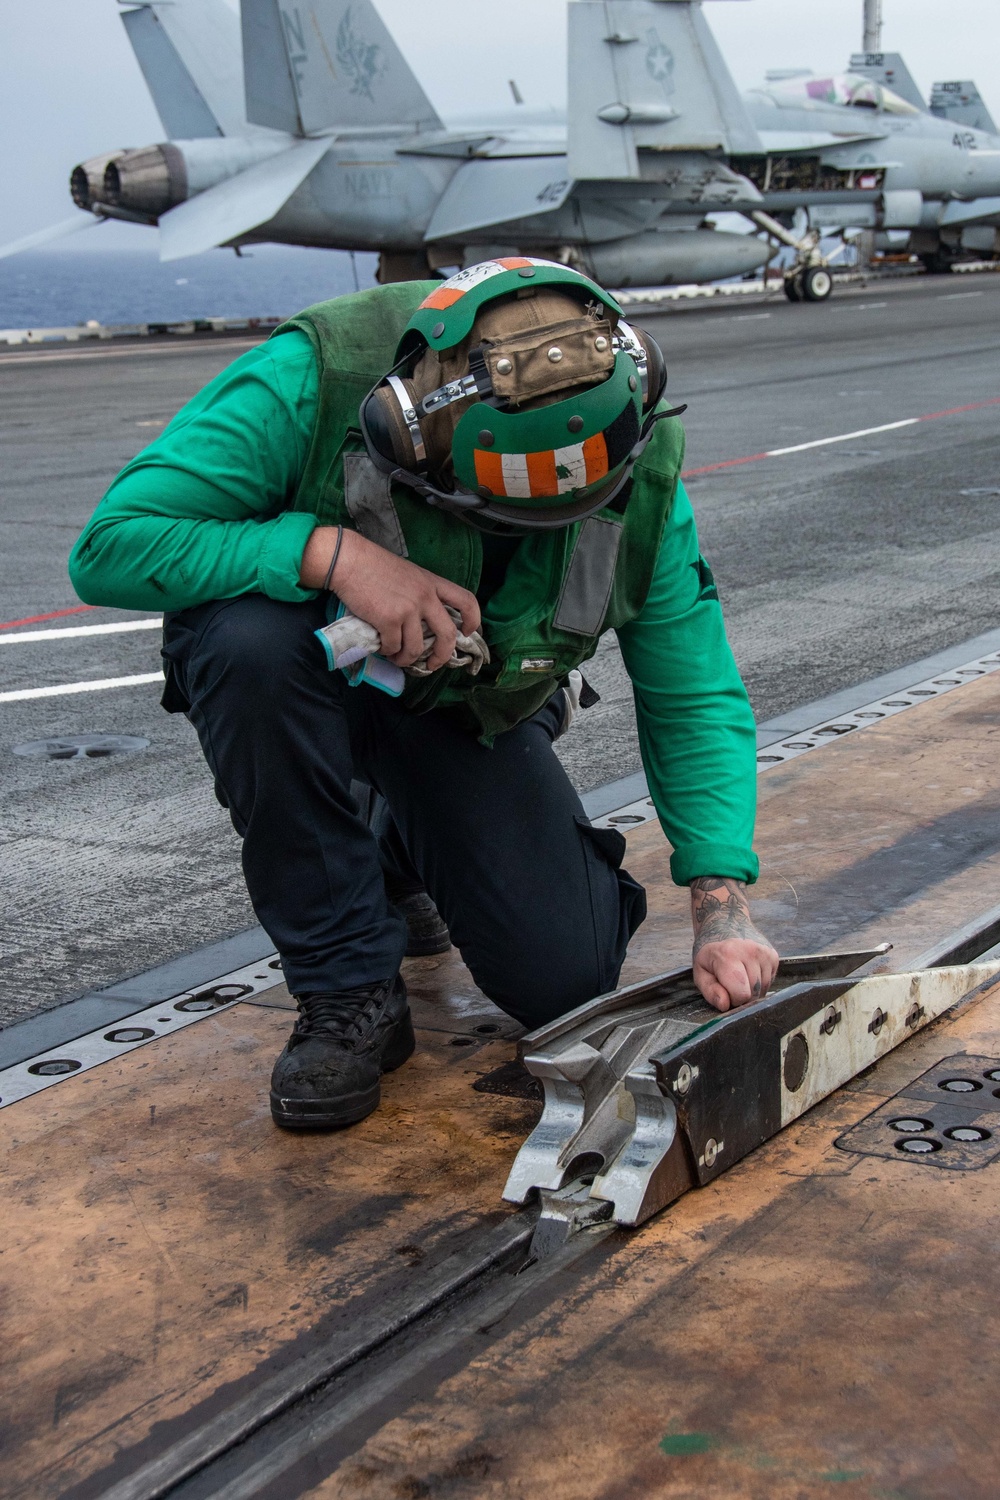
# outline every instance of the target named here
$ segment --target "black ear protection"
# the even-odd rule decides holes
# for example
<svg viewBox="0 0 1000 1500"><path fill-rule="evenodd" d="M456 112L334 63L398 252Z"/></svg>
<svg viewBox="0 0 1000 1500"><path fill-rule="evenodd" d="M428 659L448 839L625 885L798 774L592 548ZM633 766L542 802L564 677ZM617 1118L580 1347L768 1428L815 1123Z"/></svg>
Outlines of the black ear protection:
<svg viewBox="0 0 1000 1500"><path fill-rule="evenodd" d="M491 378L480 348L470 350L469 373L419 398L406 371L412 371L423 352L423 346L406 353L361 404L361 425L372 457L383 459L388 469L422 474L439 472L450 456L450 441L445 424L436 424L433 438L421 424L425 418L454 403L471 397L502 407L506 405L494 396ZM642 413L650 413L661 399L667 383L667 369L661 349L649 333L619 319L612 338L613 348L629 354L636 364L643 394Z"/></svg>

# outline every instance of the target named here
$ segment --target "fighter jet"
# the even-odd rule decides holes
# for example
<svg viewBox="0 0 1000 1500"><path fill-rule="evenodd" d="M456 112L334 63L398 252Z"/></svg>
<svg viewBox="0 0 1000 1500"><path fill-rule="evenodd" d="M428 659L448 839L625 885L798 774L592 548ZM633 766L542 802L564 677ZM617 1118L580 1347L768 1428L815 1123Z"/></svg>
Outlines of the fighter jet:
<svg viewBox="0 0 1000 1500"><path fill-rule="evenodd" d="M757 182L771 210L791 191L784 204L786 216L795 206L807 208L813 236L851 228L869 228L912 251L930 271L948 270L963 251L994 256L1000 252L1000 136L973 82L936 83L928 108L899 53L863 53L852 56L849 71L838 76L770 76L769 85L743 96L766 153L757 163L735 158L730 164ZM795 296L795 276L786 279L786 291Z"/></svg>
<svg viewBox="0 0 1000 1500"><path fill-rule="evenodd" d="M158 227L161 259L174 260L216 247L267 241L379 252L381 280L425 276L496 253L536 253L579 266L609 286L694 281L741 275L762 265L772 251L756 236L719 232L704 222L709 211L760 199L759 189L725 163L729 153L756 147L756 138L696 0L581 0L570 5L569 97L575 103L567 141L566 117L513 102L508 117L442 121L371 0L243 0L240 20L222 0L136 0L121 15L168 138L154 145L106 152L73 169L70 192L77 207L97 219L116 218Z"/></svg>
<svg viewBox="0 0 1000 1500"><path fill-rule="evenodd" d="M264 241L378 251L381 281L427 276L494 255L531 253L572 264L612 288L714 280L752 272L773 256L775 240L795 247L785 286L792 298L824 299L833 284L814 229L803 239L787 227L796 209L808 209L814 223L871 220L880 227L919 226L931 204L952 215L968 205L956 201L1000 191L1000 158L990 136L925 115L886 86L869 81L817 93L815 81L741 98L702 13L700 0L572 0L568 5L568 106L565 116L514 105L507 118L441 120L371 0L243 0L240 21L222 0L129 0L121 16L169 139L156 145L107 152L73 169L70 192L86 215L51 233L113 217L158 227L161 259L174 260L212 248ZM735 209L770 238L717 230L708 216ZM43 233L0 251L0 255L41 242Z"/></svg>

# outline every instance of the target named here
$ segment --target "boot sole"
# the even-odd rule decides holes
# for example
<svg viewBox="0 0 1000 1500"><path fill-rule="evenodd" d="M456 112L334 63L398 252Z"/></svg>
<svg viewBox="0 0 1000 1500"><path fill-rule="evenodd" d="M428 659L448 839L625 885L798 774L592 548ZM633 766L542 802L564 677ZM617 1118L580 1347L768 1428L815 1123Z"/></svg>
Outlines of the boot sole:
<svg viewBox="0 0 1000 1500"><path fill-rule="evenodd" d="M300 1101L283 1098L272 1091L270 1095L271 1118L280 1127L293 1130L327 1130L346 1127L359 1122L375 1111L380 1102L380 1087L377 1083L372 1089L341 1097L335 1101Z"/></svg>
<svg viewBox="0 0 1000 1500"><path fill-rule="evenodd" d="M283 1098L272 1090L269 1095L272 1120L281 1128L292 1130L328 1130L342 1128L358 1123L376 1110L380 1102L381 1093L378 1081L372 1088L327 1101L305 1101ZM398 1025L382 1059L381 1070L383 1074L397 1070L409 1059L416 1047L411 1016L408 1012Z"/></svg>

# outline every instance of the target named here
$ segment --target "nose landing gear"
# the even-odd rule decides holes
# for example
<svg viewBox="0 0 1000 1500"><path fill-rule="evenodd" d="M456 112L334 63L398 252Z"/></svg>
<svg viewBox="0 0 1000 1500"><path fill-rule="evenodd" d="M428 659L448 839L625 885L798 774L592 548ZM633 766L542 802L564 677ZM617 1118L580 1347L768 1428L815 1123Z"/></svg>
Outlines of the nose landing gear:
<svg viewBox="0 0 1000 1500"><path fill-rule="evenodd" d="M796 256L794 263L784 271L784 292L789 301L821 302L828 299L832 293L834 283L827 259L819 249L820 236L818 230L810 229L801 239L760 209L749 213L750 218L775 239L795 250Z"/></svg>
<svg viewBox="0 0 1000 1500"><path fill-rule="evenodd" d="M825 265L808 265L804 267L795 265L785 273L784 286L785 295L791 301L801 301L820 302L829 299L833 289L833 276Z"/></svg>

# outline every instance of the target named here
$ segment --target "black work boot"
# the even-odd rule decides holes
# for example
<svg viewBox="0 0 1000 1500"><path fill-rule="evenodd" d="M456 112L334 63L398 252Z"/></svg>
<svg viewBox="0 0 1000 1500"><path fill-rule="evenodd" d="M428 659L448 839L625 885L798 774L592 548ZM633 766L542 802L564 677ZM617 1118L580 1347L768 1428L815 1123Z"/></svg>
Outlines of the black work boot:
<svg viewBox="0 0 1000 1500"><path fill-rule="evenodd" d="M296 996L300 1013L286 1047L277 1060L272 1073L270 1098L272 1119L280 1126L291 1129L330 1129L357 1123L377 1108L380 1100L380 1076L401 1066L413 1052L415 1044L405 985L400 975L379 984L336 994Z"/></svg>
<svg viewBox="0 0 1000 1500"><path fill-rule="evenodd" d="M387 889L388 899L406 920L407 928L407 942L405 953L406 957L421 957L444 953L452 947L449 930L431 898L426 892L420 890L404 894L392 893Z"/></svg>

